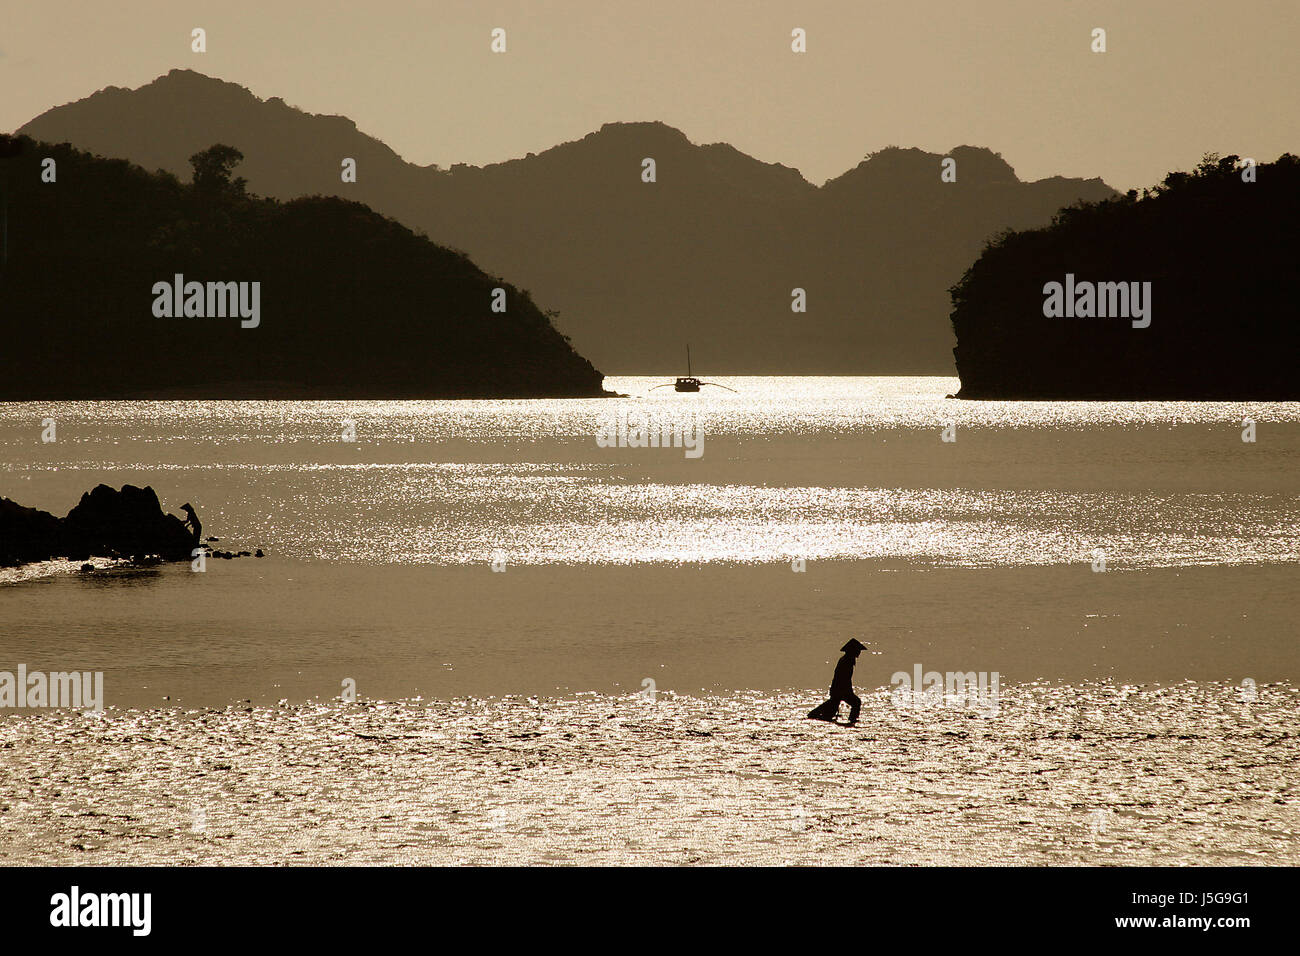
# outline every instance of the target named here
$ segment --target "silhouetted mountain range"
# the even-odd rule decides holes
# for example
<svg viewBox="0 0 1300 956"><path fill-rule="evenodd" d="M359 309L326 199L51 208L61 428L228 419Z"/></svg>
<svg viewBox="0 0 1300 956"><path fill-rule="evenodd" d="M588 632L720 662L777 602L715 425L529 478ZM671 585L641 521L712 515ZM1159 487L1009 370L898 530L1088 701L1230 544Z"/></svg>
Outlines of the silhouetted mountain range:
<svg viewBox="0 0 1300 956"><path fill-rule="evenodd" d="M124 160L97 158L74 148L0 136L0 173L5 183L7 260L0 271L0 400L199 397L216 398L417 398L602 396L602 375L571 348L524 292L481 271L461 253L443 248L356 202L325 196L282 202L250 196L231 174L238 154L232 150L203 151L192 186L165 172L150 173ZM46 160L53 160L54 182L42 181Z"/></svg>
<svg viewBox="0 0 1300 956"><path fill-rule="evenodd" d="M1193 173L1173 172L1155 189L1061 211L1050 228L1004 235L991 244L952 290L957 365L962 385L959 397L982 399L1239 400L1300 400L1300 379L1294 367L1300 350L1300 328L1296 320L1300 291L1300 158L1286 153L1274 163L1245 169L1237 156L1208 156Z"/></svg>
<svg viewBox="0 0 1300 956"><path fill-rule="evenodd" d="M940 181L941 155L914 149L886 148L819 189L789 167L760 162L724 144L698 145L663 123L616 123L541 153L480 168L456 164L448 170L412 165L343 117L307 114L275 98L263 101L238 85L178 69L135 91L112 88L42 114L21 129L26 134L186 175L189 155L218 141L240 148L246 158L241 170L255 192L284 199L321 193L355 199L470 255L488 273L507 275L561 313L555 324L608 373L678 371L688 341L703 373L952 373L947 291L994 233L1046 224L1061 206L1115 195L1102 181L1053 178L1024 184L1001 157L983 148L955 147L957 182ZM357 160L357 183L342 183L339 166L346 156ZM794 288L806 289L807 313L790 310ZM642 182L642 159L655 159L657 182Z"/></svg>

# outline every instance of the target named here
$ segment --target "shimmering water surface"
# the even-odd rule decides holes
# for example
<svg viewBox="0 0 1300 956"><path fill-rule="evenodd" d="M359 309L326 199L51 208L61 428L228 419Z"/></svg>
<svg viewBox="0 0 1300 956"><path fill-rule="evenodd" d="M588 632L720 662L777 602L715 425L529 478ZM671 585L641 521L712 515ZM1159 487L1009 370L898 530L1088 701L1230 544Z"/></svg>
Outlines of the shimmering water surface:
<svg viewBox="0 0 1300 956"><path fill-rule="evenodd" d="M1027 685L1009 692L995 717L956 708L901 712L882 694L865 695L862 724L852 729L798 718L812 689L784 696L747 693L707 698L579 695L565 700L497 699L184 711L162 710L95 716L46 714L0 725L6 762L0 765L0 862L54 865L345 864L594 865L1294 865L1300 861L1300 807L1295 792L1297 690L1265 685L1246 703L1237 687L1190 682L1160 689L1087 682L1076 686Z"/></svg>
<svg viewBox="0 0 1300 956"><path fill-rule="evenodd" d="M626 399L483 402L305 402L31 403L0 405L0 494L62 515L95 483L153 485L170 511L192 501L222 549L266 549L266 559L212 560L202 575L185 565L79 574L67 564L0 573L0 663L105 670L108 700L118 706L333 698L348 677L369 697L635 690L648 676L681 693L809 687L825 681L836 647L855 635L877 654L858 681L879 687L895 669L944 654L962 669L1001 670L1005 679L1223 680L1300 678L1293 628L1300 527L1300 404L1096 403L973 403L944 399L959 383L945 378L742 378L695 395L651 388L671 377L608 380ZM704 439L697 459L680 447L599 447L597 433L628 417ZM1256 442L1242 442L1243 420L1255 421ZM42 442L43 420L54 421L57 441Z"/></svg>
<svg viewBox="0 0 1300 956"><path fill-rule="evenodd" d="M66 562L0 572L0 669L104 671L104 714L6 709L0 717L0 859L7 863L494 863L1296 863L1297 560L1300 555L1300 403L974 403L945 400L956 379L721 379L738 392L648 390L671 377L608 380L627 399L513 402L28 403L0 405L0 494L62 515L95 483L153 485L170 511L190 500L223 549L266 549L266 558L80 572ZM997 715L891 707L890 675L914 669L999 673L1004 698ZM857 729L805 721L849 636L867 644L853 677L867 704ZM599 447L596 435L629 420L704 438L699 458L680 448ZM40 441L51 418L58 440Z"/></svg>
<svg viewBox="0 0 1300 956"><path fill-rule="evenodd" d="M948 378L720 378L737 392L708 388L696 395L651 388L668 377L608 379L628 399L477 402L227 402L11 404L0 406L0 493L62 514L93 483L150 483L171 509L191 500L212 532L295 559L407 564L544 563L746 562L870 558L968 566L1054 564L1091 560L1101 550L1114 568L1297 561L1300 540L1300 403L1003 403L944 400L959 384ZM625 415L703 438L698 459L679 448L601 448L595 439L603 423ZM57 422L58 441L40 441L44 418ZM1244 419L1255 421L1257 441L1242 442ZM341 440L353 422L357 441Z"/></svg>

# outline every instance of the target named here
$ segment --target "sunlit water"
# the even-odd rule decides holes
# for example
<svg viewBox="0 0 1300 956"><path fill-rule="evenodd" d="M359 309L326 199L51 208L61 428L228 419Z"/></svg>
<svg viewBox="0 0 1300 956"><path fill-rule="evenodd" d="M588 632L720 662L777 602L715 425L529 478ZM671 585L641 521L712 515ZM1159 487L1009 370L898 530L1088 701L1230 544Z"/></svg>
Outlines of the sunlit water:
<svg viewBox="0 0 1300 956"><path fill-rule="evenodd" d="M103 669L108 702L117 706L329 699L351 678L367 697L636 690L648 676L678 693L806 687L825 681L835 650L851 635L867 642L875 656L858 681L872 687L920 659L1022 679L1287 680L1300 676L1293 635L1295 566L1300 549L1300 404L1092 403L972 403L944 399L959 383L943 378L742 378L690 395L652 387L672 377L609 380L627 399L484 402L355 402L29 403L0 405L0 495L62 515L95 483L152 485L171 512L191 501L221 549L265 549L265 559L209 560L202 575L185 563L78 575L76 562L0 572L0 667ZM596 435L628 416L704 438L699 458L683 447L600 447ZM1257 441L1241 441L1249 419Z"/></svg>
<svg viewBox="0 0 1300 956"><path fill-rule="evenodd" d="M708 698L581 695L563 700L515 698L191 711L161 710L93 715L46 714L0 724L6 759L0 766L0 863L58 865L470 864L807 865L1294 865L1300 861L1300 810L1295 795L1297 690L1288 686L1261 687L1248 703L1235 686L1189 683L1161 688L1086 683L1075 686L1026 685L1007 693L996 716L949 708L899 710L882 694L865 694L862 724L852 728L799 719L814 689L786 695L739 694Z"/></svg>
<svg viewBox="0 0 1300 956"><path fill-rule="evenodd" d="M1300 403L967 402L944 399L959 383L949 378L723 378L697 395L652 388L672 377L607 379L627 399L445 402L327 402L13 403L0 406L0 494L62 514L96 482L152 484L172 511L187 499L196 505L207 529L231 542L299 559L388 564L611 564L883 559L962 566L1062 564L1105 557L1112 569L1296 561L1300 547ZM637 422L701 437L699 458L680 447L599 448L597 434L627 413ZM57 441L41 441L44 419L55 422ZM1255 422L1255 442L1241 440L1248 420Z"/></svg>
<svg viewBox="0 0 1300 956"><path fill-rule="evenodd" d="M959 383L945 378L741 378L696 395L651 388L670 377L608 380L627 399L487 402L344 402L27 403L0 405L0 494L62 515L95 483L153 485L171 512L191 501L222 548L265 548L266 558L75 573L76 564L0 571L0 668L102 670L105 713L18 709L0 712L0 859L7 863L1085 863L1297 862L1295 568L1300 551L1300 403L976 403L944 399ZM897 710L882 687L915 667L1000 673L1003 698L998 715ZM866 704L853 730L802 719L823 694L839 647L851 635L868 645L853 677ZM631 421L687 430L699 447L599 447L598 432Z"/></svg>

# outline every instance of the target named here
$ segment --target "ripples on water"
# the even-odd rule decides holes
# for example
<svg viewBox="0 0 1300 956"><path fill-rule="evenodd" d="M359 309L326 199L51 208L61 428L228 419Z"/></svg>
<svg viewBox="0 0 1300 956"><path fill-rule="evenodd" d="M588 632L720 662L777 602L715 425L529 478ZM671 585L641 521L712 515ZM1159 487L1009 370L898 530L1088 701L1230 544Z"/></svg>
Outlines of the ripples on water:
<svg viewBox="0 0 1300 956"><path fill-rule="evenodd" d="M508 698L124 712L38 712L0 723L0 741L10 755L0 766L0 860L9 865L220 864L669 864L1222 865L1298 863L1300 824L1294 793L1296 687L1263 685L1249 703L1235 686L1186 682L1163 688L1094 683L1064 686L1034 683L1005 689L996 716L952 707L900 711L883 692L864 692L863 722L853 729L801 719L821 687L790 695L747 693L699 698L583 695L568 699Z"/></svg>
<svg viewBox="0 0 1300 956"><path fill-rule="evenodd" d="M971 565L1049 564L1091 560L1099 549L1114 568L1300 560L1300 403L946 402L959 383L951 378L720 378L740 394L708 389L697 396L647 390L669 377L607 379L627 399L445 402L325 402L11 403L0 407L0 494L62 513L96 481L153 483L173 511L185 499L196 501L208 529L288 556L348 561L451 564L485 561L498 554L513 563L749 562L857 558ZM600 449L593 440L602 418L627 408L670 423L699 423L705 435L704 457L686 461L680 449ZM48 415L58 422L59 442L41 444L39 421ZM1238 435L1247 416L1259 422L1260 441L1246 445ZM357 443L340 441L345 421L356 422ZM958 442L941 443L938 430L955 424Z"/></svg>
<svg viewBox="0 0 1300 956"><path fill-rule="evenodd" d="M686 395L651 388L671 380L671 376L607 377L604 387L628 396L623 401L659 408L688 407L700 411L716 434L763 435L849 430L940 427L950 421L972 427L1005 428L1045 427L1078 428L1141 425L1239 423L1244 415L1266 422L1300 423L1300 402L1163 402L951 401L943 398L960 387L956 377L714 377L719 384L738 389L735 393L709 389ZM277 442L336 438L335 421L359 416L370 422L370 435L378 440L444 441L456 438L496 441L505 438L590 437L598 416L606 412L611 400L594 399L478 401L232 401L0 403L0 422L8 428L38 412L109 431L120 427L144 441L169 442L211 437L227 441Z"/></svg>

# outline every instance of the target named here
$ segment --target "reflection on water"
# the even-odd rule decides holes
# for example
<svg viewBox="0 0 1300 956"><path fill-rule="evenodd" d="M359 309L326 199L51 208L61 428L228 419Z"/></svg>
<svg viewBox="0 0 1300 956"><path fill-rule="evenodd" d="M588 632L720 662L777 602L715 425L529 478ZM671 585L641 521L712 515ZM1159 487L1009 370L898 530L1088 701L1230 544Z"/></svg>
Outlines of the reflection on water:
<svg viewBox="0 0 1300 956"><path fill-rule="evenodd" d="M1092 561L1099 551L1114 568L1300 560L1300 403L961 402L942 398L959 387L951 378L720 378L736 390L687 395L648 390L663 377L608 379L627 399L445 402L200 402L12 403L0 406L0 494L63 514L95 482L153 484L170 508L189 498L198 504L206 526L234 540L296 558L387 563L459 564L486 561L498 551L511 563L755 562L863 558L979 566ZM665 420L679 410L699 421L705 433L704 457L690 461L677 449L597 448L595 432L611 408L649 409ZM60 441L41 444L39 420L55 418ZM1258 422L1259 441L1240 441L1245 418ZM957 441L941 442L940 431L951 425ZM341 440L349 422L357 441Z"/></svg>
<svg viewBox="0 0 1300 956"><path fill-rule="evenodd" d="M1300 861L1300 818L1294 798L1296 686L1264 685L1250 704L1230 685L1184 682L1165 689L1092 683L1008 686L997 716L944 708L916 711L894 708L885 693L865 693L862 724L853 730L801 719L824 686L797 693L708 696L581 695L562 699L512 698L231 708L218 711L167 709L88 716L63 712L28 713L0 723L0 745L10 747L0 778L0 861L6 865L367 864L568 864L895 865L1293 865Z"/></svg>
<svg viewBox="0 0 1300 956"><path fill-rule="evenodd" d="M598 417L613 403L643 403L657 407L686 406L706 416L714 434L760 435L888 428L931 428L953 421L962 426L996 428L1029 427L1082 428L1117 425L1238 423L1246 415L1262 422L1300 422L1300 402L1084 402L1050 401L1003 402L946 400L944 396L960 388L956 377L919 376L871 377L724 377L717 380L737 390L682 394L650 388L665 381L663 376L607 377L604 387L628 396L624 399L571 399L451 401L229 401L0 403L0 423L6 431L36 415L54 417L59 424L59 442L92 443L129 438L160 446L206 438L221 443L280 443L337 438L335 424L346 417L365 422L358 436L380 441L527 440L591 435Z"/></svg>

